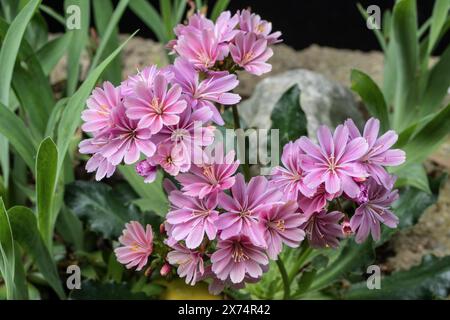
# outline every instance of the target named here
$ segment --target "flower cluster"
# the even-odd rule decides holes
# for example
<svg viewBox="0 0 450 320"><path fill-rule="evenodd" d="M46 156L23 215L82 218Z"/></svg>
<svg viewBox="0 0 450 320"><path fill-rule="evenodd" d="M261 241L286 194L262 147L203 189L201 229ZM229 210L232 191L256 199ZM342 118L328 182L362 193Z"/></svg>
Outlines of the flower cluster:
<svg viewBox="0 0 450 320"><path fill-rule="evenodd" d="M325 125L318 128L317 144L305 136L284 146L281 166L275 167L269 177L257 176L246 182L243 175L237 172L240 164L233 151L226 153L220 145L215 146L214 155L209 150L214 141L214 123L222 126L224 122L216 105L235 105L241 97L231 92L238 84L236 71L241 70L257 75L270 71L271 67L267 62L273 51L267 45L279 42L280 32L271 33L271 24L246 9L233 15L228 11L221 14L215 23L200 14L191 16L187 25L180 25L175 28L176 39L167 45L176 56L173 65L161 69L151 66L130 77L117 88L108 82L95 90L88 101L88 109L83 112L83 130L93 135L80 144L80 152L94 154L87 164L87 171L97 171L96 179L112 175L117 164L135 164L143 154L146 158L136 164L136 172L148 182L154 181L158 167L175 178L163 182L171 205L162 229L166 251L159 257L163 264L160 275L167 276L173 265L189 285L208 279L211 293L219 293L226 287L242 288L246 283L258 281L268 269L270 260L277 260L284 245L295 248L306 238L313 248L338 247L341 238L355 234L356 242L361 243L371 234L376 241L380 238L380 223L395 229L399 220L389 209L398 196L393 187L395 178L386 171L386 167L400 165L405 161L405 152L392 148L398 137L391 130L379 136L380 122L374 118L367 121L362 135L351 119L337 127L333 133ZM122 246L115 250L119 262L140 270L146 265L153 248L153 236L149 225L146 230L136 222L130 222L119 240Z"/></svg>
<svg viewBox="0 0 450 320"><path fill-rule="evenodd" d="M284 148L282 156L283 166L273 168L271 180L272 185L283 191L283 199L296 201L302 213L308 218L303 227L311 246L316 247L338 247L340 237L354 233L356 242L360 243L365 240L370 232L374 240L380 240L380 222L393 229L398 225L398 218L388 209L398 196L396 190L392 190L395 180L386 170L385 166L396 166L405 162L405 153L398 149L391 149L398 137L394 131L388 131L379 137L380 121L372 118L367 121L362 135L351 119L347 120L344 124L337 127L333 135L327 126L321 126L317 133L318 145L305 136L296 141L288 143ZM347 202L354 203L357 208L349 223L343 207Z"/></svg>
<svg viewBox="0 0 450 320"><path fill-rule="evenodd" d="M211 124L223 125L224 122L216 105L235 105L241 100L240 95L230 92L239 84L235 71L242 70L257 75L270 71L272 66L266 62L274 54L268 45L279 42L280 32L271 33L271 24L246 9L233 15L228 11L222 13L215 23L199 13L191 16L187 25L180 25L175 28L176 39L172 41L168 45L177 56L173 64L163 68L152 66L147 67L133 75L116 87L106 81L101 88L96 88L87 101L88 109L82 113L83 124L82 129L93 137L80 142L80 152L92 155L86 166L88 172L96 172L96 179L100 180L113 174L117 165L123 162L127 165L137 163L142 156L146 158L136 165L136 172L145 178L145 182L151 182L155 179L158 166L174 177L181 172L189 171L191 164L201 162L203 158L203 148L213 142L215 128Z"/></svg>

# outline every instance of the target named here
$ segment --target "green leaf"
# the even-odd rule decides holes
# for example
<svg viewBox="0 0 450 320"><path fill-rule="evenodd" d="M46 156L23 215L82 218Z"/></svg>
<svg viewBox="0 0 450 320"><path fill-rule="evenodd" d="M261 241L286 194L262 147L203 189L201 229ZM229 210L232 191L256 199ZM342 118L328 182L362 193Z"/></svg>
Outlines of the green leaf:
<svg viewBox="0 0 450 320"><path fill-rule="evenodd" d="M44 136L47 137L51 137L54 141L55 139L55 130L60 119L63 111L67 103L68 99L69 98L62 98L55 104L49 118L48 119L46 128Z"/></svg>
<svg viewBox="0 0 450 320"><path fill-rule="evenodd" d="M118 54L128 41L136 33L134 33L119 47L104 60L99 66L94 69L73 96L68 100L67 105L64 110L58 128L58 134L57 145L60 156L58 160L58 176L61 169L65 155L68 150L70 142L76 129L81 121L80 115L85 105L85 103L92 90L101 74L109 64Z"/></svg>
<svg viewBox="0 0 450 320"><path fill-rule="evenodd" d="M0 271L5 283L7 291L7 298L10 299L14 298L15 292L14 284L15 262L15 252L14 247L13 234L11 229L10 218L7 212L2 199L0 197Z"/></svg>
<svg viewBox="0 0 450 320"><path fill-rule="evenodd" d="M7 105L9 104L9 96L13 72L15 63L22 39L24 35L27 26L40 2L40 0L30 0L27 5L23 8L11 24L5 37L0 53L0 74L2 75L0 78L0 103Z"/></svg>
<svg viewBox="0 0 450 320"><path fill-rule="evenodd" d="M408 142L403 148L406 153L407 158L405 164L394 169L395 172L408 165L408 164L421 162L437 148L442 141L450 133L450 104L439 112L433 116L431 120L424 125Z"/></svg>
<svg viewBox="0 0 450 320"><path fill-rule="evenodd" d="M88 42L88 35L90 20L90 0L64 0L64 9L66 13L69 6L76 5L80 11L80 29L76 29L72 31L74 34L68 50L67 69L68 78L67 79L67 95L70 96L74 93L77 87L80 75L80 65L81 55ZM66 19L70 17L66 15Z"/></svg>
<svg viewBox="0 0 450 320"><path fill-rule="evenodd" d="M171 17L172 11L171 0L170 1L164 0L159 0L161 15L163 20L164 26L165 24L166 35L168 39L172 39L174 35L172 30L174 26L172 23L172 15Z"/></svg>
<svg viewBox="0 0 450 320"><path fill-rule="evenodd" d="M20 118L4 105L0 103L0 132L13 146L17 152L19 154L29 167L30 169L34 171L34 157L36 150L34 143L34 139L31 135L28 129Z"/></svg>
<svg viewBox="0 0 450 320"><path fill-rule="evenodd" d="M169 40L166 35L165 31L165 27L163 22L156 9L148 2L144 0L134 0L129 3L130 8L141 20L144 23L153 31L158 39L160 43L165 43Z"/></svg>
<svg viewBox="0 0 450 320"><path fill-rule="evenodd" d="M88 280L82 282L80 290L73 290L70 295L70 299L77 300L143 300L148 299L144 293L140 292L132 292L129 284L123 283L119 284L111 282L102 283Z"/></svg>
<svg viewBox="0 0 450 320"><path fill-rule="evenodd" d="M443 298L449 297L450 289L450 256L439 258L434 256L427 255L423 259L420 265L413 267L409 270L405 271L399 271L392 274L381 279L381 289L377 290L368 290L366 282L359 283L352 286L350 290L344 297L348 299L404 299L411 299L415 300Z"/></svg>
<svg viewBox="0 0 450 320"><path fill-rule="evenodd" d="M158 215L164 218L167 213L169 208L167 198L163 190L162 184L163 178L163 174L159 171L156 180L152 183L145 183L142 177L138 176L132 166L120 166L119 169L122 174L134 190L142 199L135 200L134 203L139 206L142 211L152 211Z"/></svg>
<svg viewBox="0 0 450 320"><path fill-rule="evenodd" d="M109 22L103 34L101 39L100 44L91 63L90 72L95 68L102 57L105 49L106 49L116 27L130 0L120 0L120 1L115 10L110 18Z"/></svg>
<svg viewBox="0 0 450 320"><path fill-rule="evenodd" d="M15 268L14 277L15 291L14 300L28 300L28 289L25 271L24 268L24 264L22 260L22 253L19 245L15 243Z"/></svg>
<svg viewBox="0 0 450 320"><path fill-rule="evenodd" d="M36 56L39 61L42 68L44 74L48 76L53 69L57 64L66 52L72 40L73 32L69 31L58 37L50 41L41 48L36 52Z"/></svg>
<svg viewBox="0 0 450 320"><path fill-rule="evenodd" d="M273 129L279 129L280 133L280 145L284 145L289 142L307 134L307 121L306 116L300 105L300 90L297 85L294 85L285 92L276 104L271 114L272 126Z"/></svg>
<svg viewBox="0 0 450 320"><path fill-rule="evenodd" d="M70 210L67 207L63 206L59 215L58 216L56 224L56 229L59 235L63 238L65 242L72 244L76 250L83 250L84 232L82 223L78 217Z"/></svg>
<svg viewBox="0 0 450 320"><path fill-rule="evenodd" d="M37 227L37 223L35 215L29 208L18 206L16 206L7 211L10 218L11 226L14 238L21 246L24 250L32 256L44 278L55 291L61 299L65 298L65 294L55 265L41 237Z"/></svg>
<svg viewBox="0 0 450 320"><path fill-rule="evenodd" d="M139 221L142 217L137 211L135 206L131 204L132 199L124 200L118 191L103 183L81 181L77 181L66 186L65 200L66 205L79 217L88 221L88 224L91 230L101 233L103 237L110 239L117 238L121 233L126 223L132 220Z"/></svg>
<svg viewBox="0 0 450 320"><path fill-rule="evenodd" d="M358 70L352 69L351 74L351 86L352 90L359 94L366 106L371 115L380 120L381 128L382 132L386 132L389 128L389 120L388 109L382 93L377 84L366 74Z"/></svg>
<svg viewBox="0 0 450 320"><path fill-rule="evenodd" d="M396 183L396 187L399 188L407 186L412 186L416 188L429 194L431 194L431 191L429 185L427 174L422 164L418 163L415 163L396 171L397 180Z"/></svg>
<svg viewBox="0 0 450 320"><path fill-rule="evenodd" d="M358 267L364 266L374 260L374 252L372 246L372 241L369 239L362 244L356 244L353 239L348 239L345 244L343 242L336 259L332 261L328 264L327 268L317 274L310 288L310 291L320 290L330 285Z"/></svg>
<svg viewBox="0 0 450 320"><path fill-rule="evenodd" d="M229 4L230 0L217 0L212 10L210 18L212 19L210 20L216 21L216 20L223 11L225 11Z"/></svg>
<svg viewBox="0 0 450 320"><path fill-rule="evenodd" d="M397 229L383 228L381 238L376 244L377 246L381 245L390 239L392 235L396 233L400 229L404 229L412 226L416 224L426 209L437 201L441 184L446 177L444 176L431 181L431 192L428 193L413 187L402 190L399 199L392 206L392 210L399 219L399 224Z"/></svg>
<svg viewBox="0 0 450 320"><path fill-rule="evenodd" d="M66 24L66 21L64 17L57 12L52 8L48 6L41 4L39 7L40 10L48 15L54 19L58 22L63 26L67 25Z"/></svg>
<svg viewBox="0 0 450 320"><path fill-rule="evenodd" d="M417 106L414 102L417 88L416 71L418 67L419 55L419 48L417 36L417 16L415 0L399 0L394 7L393 16L393 31L395 42L395 50L397 78L397 84L394 104L393 127L398 130L402 130L409 125L415 114Z"/></svg>
<svg viewBox="0 0 450 320"><path fill-rule="evenodd" d="M440 108L444 99L448 93L448 89L450 85L450 45L448 45L436 64L432 68L429 73L423 98L421 104L424 115L435 111Z"/></svg>
<svg viewBox="0 0 450 320"><path fill-rule="evenodd" d="M55 144L51 138L46 138L41 143L38 150L36 162L36 187L37 205L38 227L41 234L50 252L52 251L52 243L54 226L57 218L57 213L54 207L54 197L56 190L56 181L58 157L58 151Z"/></svg>
<svg viewBox="0 0 450 320"><path fill-rule="evenodd" d="M430 35L430 39L428 43L428 54L431 54L435 46L440 35L442 29L446 21L450 7L450 0L436 0L433 9L431 20Z"/></svg>
<svg viewBox="0 0 450 320"><path fill-rule="evenodd" d="M0 103L7 106L9 105L9 98L12 76L16 59L22 39L24 35L26 27L40 2L40 0L30 0L27 5L23 8L11 24L3 42L0 52ZM5 183L8 184L9 178L9 150L6 138L0 135L0 150L2 154L0 158L0 163L4 177Z"/></svg>
<svg viewBox="0 0 450 320"><path fill-rule="evenodd" d="M101 1L103 2L95 1L93 3L95 25L98 32L100 38L103 38L111 17L113 14L113 5L111 0ZM120 55L116 57L106 69L103 74L103 78L106 79L116 85L120 84L122 77L122 72L121 59ZM119 46L118 27L116 26L107 44L102 57L103 58L115 50Z"/></svg>

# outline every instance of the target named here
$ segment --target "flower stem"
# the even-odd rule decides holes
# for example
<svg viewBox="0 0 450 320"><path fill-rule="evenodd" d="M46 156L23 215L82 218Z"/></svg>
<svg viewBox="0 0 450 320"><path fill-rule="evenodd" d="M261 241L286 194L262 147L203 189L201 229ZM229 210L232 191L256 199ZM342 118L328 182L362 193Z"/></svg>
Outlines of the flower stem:
<svg viewBox="0 0 450 320"><path fill-rule="evenodd" d="M232 108L233 117L234 123L234 130L241 129L240 119L238 110L237 105L233 105ZM244 162L242 165L245 178L246 181L249 181L251 177L249 164L246 162L245 155L245 148L244 151ZM241 151L241 146L239 145L237 146L239 151L240 149ZM240 139L236 139L238 144L240 143ZM244 143L244 148L245 146L245 141Z"/></svg>
<svg viewBox="0 0 450 320"><path fill-rule="evenodd" d="M289 283L291 283L301 268L310 256L313 251L314 250L305 243L307 242L304 242L305 246L302 246L303 249L300 254L293 268L292 268L288 278Z"/></svg>
<svg viewBox="0 0 450 320"><path fill-rule="evenodd" d="M282 260L281 259L280 255L276 261L276 263L277 265L281 274L283 283L284 290L284 294L283 299L286 300L290 299L290 283L286 269Z"/></svg>

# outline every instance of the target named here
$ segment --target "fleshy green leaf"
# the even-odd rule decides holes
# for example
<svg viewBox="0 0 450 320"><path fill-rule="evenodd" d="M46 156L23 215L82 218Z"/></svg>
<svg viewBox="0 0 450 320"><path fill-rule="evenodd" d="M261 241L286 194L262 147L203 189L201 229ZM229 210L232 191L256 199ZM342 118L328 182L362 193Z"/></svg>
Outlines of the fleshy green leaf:
<svg viewBox="0 0 450 320"><path fill-rule="evenodd" d="M64 10L66 11L68 7L73 5L78 6L80 13L80 29L71 30L74 34L68 50L67 72L68 76L67 81L67 95L70 96L76 91L80 75L80 61L83 50L88 42L88 33L90 21L90 0L64 0Z"/></svg>
<svg viewBox="0 0 450 320"><path fill-rule="evenodd" d="M128 40L135 35L133 34L119 47L112 53L98 66L94 69L73 96L68 100L67 105L64 110L58 128L58 137L57 142L58 150L60 155L58 163L58 176L60 171L65 155L69 147L70 142L76 129L81 121L80 115L85 105L85 103L92 90L101 74L109 64L118 54L128 41Z"/></svg>
<svg viewBox="0 0 450 320"><path fill-rule="evenodd" d="M413 300L427 299L446 298L450 292L450 256L439 258L429 255L424 257L421 264L406 271L399 271L392 274L381 279L381 289L377 290L368 290L366 282L364 282L353 285L348 293L343 296L347 299L415 299Z"/></svg>
<svg viewBox="0 0 450 320"><path fill-rule="evenodd" d="M129 0L120 0L120 1L115 10L110 18L105 30L104 31L101 40L91 64L90 71L92 71L97 65L104 52L107 47L117 25L129 2Z"/></svg>
<svg viewBox="0 0 450 320"><path fill-rule="evenodd" d="M73 32L69 31L58 37L50 41L41 48L36 52L36 56L40 63L44 74L48 76L53 69L57 64L66 52L72 40Z"/></svg>
<svg viewBox="0 0 450 320"><path fill-rule="evenodd" d="M77 181L66 186L65 198L65 202L69 209L79 217L88 221L88 225L93 231L101 233L104 237L110 239L117 238L121 233L126 223L132 220L140 220L141 216L137 211L135 206L131 204L132 199L124 200L118 190L114 189L103 183L81 181Z"/></svg>
<svg viewBox="0 0 450 320"><path fill-rule="evenodd" d="M0 197L0 271L5 283L7 291L7 298L10 299L14 298L15 293L14 284L15 262L15 252L14 247L13 236L11 228L10 219L5 207L2 199Z"/></svg>
<svg viewBox="0 0 450 320"><path fill-rule="evenodd" d="M348 239L345 244L341 243L342 247L339 251L337 258L330 262L325 270L318 273L313 282L310 288L310 291L319 290L330 285L358 267L366 265L374 259L374 252L372 246L372 241L369 239L362 244L356 244L353 239Z"/></svg>
<svg viewBox="0 0 450 320"><path fill-rule="evenodd" d="M15 241L17 241L26 252L32 256L38 268L48 283L55 291L61 299L65 298L65 294L61 284L61 280L58 275L56 267L41 237L37 227L37 223L35 215L29 208L18 206L16 206L7 211L10 218L11 227Z"/></svg>
<svg viewBox="0 0 450 320"><path fill-rule="evenodd" d="M276 104L271 114L272 126L273 129L279 129L280 133L280 145L284 145L289 142L307 134L307 121L306 116L300 105L300 90L297 85L294 85L285 92Z"/></svg>
<svg viewBox="0 0 450 320"><path fill-rule="evenodd" d="M399 199L392 206L392 211L399 219L399 224L397 229L392 229L385 227L382 230L381 240L375 244L378 246L386 242L398 229L402 229L410 227L417 223L426 209L437 201L441 185L446 176L443 176L439 178L432 180L430 184L432 189L428 193L413 187L407 188L401 191Z"/></svg>
<svg viewBox="0 0 450 320"><path fill-rule="evenodd" d="M394 7L393 16L393 30L395 42L395 47L397 74L397 80L396 93L394 103L394 108L393 127L399 131L407 127L415 114L417 106L414 104L417 88L416 71L418 67L419 55L419 48L417 36L417 17L416 4L415 0L399 0Z"/></svg>
<svg viewBox="0 0 450 320"><path fill-rule="evenodd" d="M429 194L431 194L431 191L429 185L427 174L422 164L418 163L411 164L413 165L405 167L398 171L396 171L396 176L398 177L396 183L396 187L399 188L407 186L412 186Z"/></svg>
<svg viewBox="0 0 450 320"><path fill-rule="evenodd" d="M11 24L6 35L1 48L0 53L0 102L5 106L9 106L9 97L12 77L16 59L25 30L35 11L41 0L30 0L27 5L23 8ZM0 163L4 177L5 183L8 184L9 176L9 152L8 143L5 137L0 136L0 150L2 154L0 158Z"/></svg>
<svg viewBox="0 0 450 320"><path fill-rule="evenodd" d="M450 0L436 0L434 5L431 19L430 34L428 45L428 54L432 54L431 53L436 44L442 29L446 21L450 7Z"/></svg>
<svg viewBox="0 0 450 320"><path fill-rule="evenodd" d="M36 162L36 187L37 205L38 227L46 245L51 253L54 226L57 218L57 213L54 207L54 199L56 188L56 181L58 157L58 151L55 144L51 138L46 138L40 145L38 150Z"/></svg>
<svg viewBox="0 0 450 320"><path fill-rule="evenodd" d="M431 120L424 124L422 128L415 134L413 136L403 148L406 153L406 163L399 167L396 167L393 171L397 171L411 163L417 163L421 162L437 148L440 143L450 132L450 103L449 105L433 116Z"/></svg>
<svg viewBox="0 0 450 320"><path fill-rule="evenodd" d="M6 137L11 144L26 163L30 169L34 171L34 157L36 150L34 143L34 139L31 135L28 129L20 118L16 115L4 105L0 103L0 133L5 137Z"/></svg>
<svg viewBox="0 0 450 320"><path fill-rule="evenodd" d="M425 90L421 106L426 114L430 113L435 111L442 106L443 101L447 94L450 83L450 45L448 45L436 64L432 68L429 73Z"/></svg>
<svg viewBox="0 0 450 320"><path fill-rule="evenodd" d="M383 95L381 91L377 85L369 76L362 72L358 70L353 69L351 73L351 81L352 85L351 87L353 91L357 92L362 99L371 115L380 120L381 128L382 132L386 132L389 128L389 122L388 109Z"/></svg>
<svg viewBox="0 0 450 320"><path fill-rule="evenodd" d="M167 197L163 190L162 184L163 176L159 171L156 180L152 183L144 183L144 179L136 174L135 169L131 166L121 166L119 169L122 174L134 190L141 198L134 201L135 204L139 206L142 211L151 211L164 218L168 211L168 204Z"/></svg>

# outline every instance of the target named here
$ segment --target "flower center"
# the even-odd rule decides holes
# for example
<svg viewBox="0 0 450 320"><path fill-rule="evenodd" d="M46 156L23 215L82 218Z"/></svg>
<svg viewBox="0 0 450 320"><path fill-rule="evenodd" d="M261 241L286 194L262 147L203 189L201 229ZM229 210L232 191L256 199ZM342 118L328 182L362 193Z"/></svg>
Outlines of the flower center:
<svg viewBox="0 0 450 320"><path fill-rule="evenodd" d="M157 97L153 97L151 102L150 105L153 110L159 115L163 114L162 113L162 110L161 106Z"/></svg>
<svg viewBox="0 0 450 320"><path fill-rule="evenodd" d="M335 162L335 158L334 155L333 155L328 158L328 170L332 172L334 174L336 169L338 166L339 165Z"/></svg>
<svg viewBox="0 0 450 320"><path fill-rule="evenodd" d="M235 263L237 263L248 260L249 258L244 252L244 250L241 245L240 243L235 243L233 248L232 257Z"/></svg>
<svg viewBox="0 0 450 320"><path fill-rule="evenodd" d="M110 114L110 110L108 106L104 104L102 104L101 106L100 104L100 109L98 111L99 114L103 116L108 116Z"/></svg>
<svg viewBox="0 0 450 320"><path fill-rule="evenodd" d="M204 53L200 53L199 55L198 53L198 59L205 67L209 67L211 62L211 61L208 55Z"/></svg>
<svg viewBox="0 0 450 320"><path fill-rule="evenodd" d="M249 52L247 52L244 56L242 60L241 64L246 64L250 62L254 57L254 53L251 51Z"/></svg>
<svg viewBox="0 0 450 320"><path fill-rule="evenodd" d="M203 167L203 173L204 175L208 180L211 184L216 185L218 184L217 177L216 179L214 167L213 165L209 165L211 166L207 166Z"/></svg>
<svg viewBox="0 0 450 320"><path fill-rule="evenodd" d="M243 211L239 213L239 216L242 217L247 217L251 216L251 212L248 210L244 211Z"/></svg>
<svg viewBox="0 0 450 320"><path fill-rule="evenodd" d="M270 226L274 229L278 229L279 231L284 232L286 228L285 227L285 221L282 219L281 219L274 221L270 222Z"/></svg>

